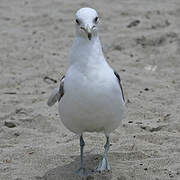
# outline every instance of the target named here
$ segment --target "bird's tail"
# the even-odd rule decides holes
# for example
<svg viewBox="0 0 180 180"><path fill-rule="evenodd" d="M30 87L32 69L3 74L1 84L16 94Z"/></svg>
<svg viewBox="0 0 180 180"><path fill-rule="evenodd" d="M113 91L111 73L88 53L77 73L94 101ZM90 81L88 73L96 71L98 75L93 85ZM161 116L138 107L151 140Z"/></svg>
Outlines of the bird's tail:
<svg viewBox="0 0 180 180"><path fill-rule="evenodd" d="M48 107L49 106L53 106L60 98L59 88L55 88L52 92L47 102Z"/></svg>

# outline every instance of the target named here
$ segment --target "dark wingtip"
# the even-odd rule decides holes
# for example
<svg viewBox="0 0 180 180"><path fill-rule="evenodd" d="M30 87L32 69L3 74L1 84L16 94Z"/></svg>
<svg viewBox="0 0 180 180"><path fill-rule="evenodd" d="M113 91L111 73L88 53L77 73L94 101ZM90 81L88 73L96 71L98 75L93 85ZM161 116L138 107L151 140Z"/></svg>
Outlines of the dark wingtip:
<svg viewBox="0 0 180 180"><path fill-rule="evenodd" d="M115 76L117 77L118 81L119 84L121 89L122 95L122 96L125 103L125 99L123 90L120 77L118 73L115 71L114 72Z"/></svg>
<svg viewBox="0 0 180 180"><path fill-rule="evenodd" d="M92 36L92 34L90 33L88 33L88 39L91 40Z"/></svg>

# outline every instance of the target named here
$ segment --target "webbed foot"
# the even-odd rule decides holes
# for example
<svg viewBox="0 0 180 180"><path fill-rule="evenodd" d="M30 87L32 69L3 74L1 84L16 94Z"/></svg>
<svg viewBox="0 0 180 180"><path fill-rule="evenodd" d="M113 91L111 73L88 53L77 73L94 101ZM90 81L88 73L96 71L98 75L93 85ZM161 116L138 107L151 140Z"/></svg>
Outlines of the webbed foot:
<svg viewBox="0 0 180 180"><path fill-rule="evenodd" d="M101 172L106 170L110 171L111 169L108 161L106 157L103 157L103 158L100 162L97 168L96 167L96 171Z"/></svg>

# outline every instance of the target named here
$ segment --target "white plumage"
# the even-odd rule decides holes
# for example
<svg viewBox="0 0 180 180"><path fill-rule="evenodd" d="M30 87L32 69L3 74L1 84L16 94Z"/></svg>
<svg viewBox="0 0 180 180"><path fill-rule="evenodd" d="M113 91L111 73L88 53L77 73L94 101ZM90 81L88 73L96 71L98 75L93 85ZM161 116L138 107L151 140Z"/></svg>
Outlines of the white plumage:
<svg viewBox="0 0 180 180"><path fill-rule="evenodd" d="M59 103L59 110L61 119L63 123L69 130L82 136L83 132L104 132L107 138L109 134L120 125L123 118L125 107L122 91L118 77L115 74L113 70L106 61L103 54L101 45L98 34L98 15L94 9L88 8L81 8L76 14L76 35L70 52L68 69L64 79L63 80L64 85L63 89L64 91ZM56 89L52 94L48 101L48 105L52 105L62 95L58 95L59 91ZM99 166L99 170L109 169L109 167L103 168ZM82 166L80 175L85 174Z"/></svg>
<svg viewBox="0 0 180 180"><path fill-rule="evenodd" d="M123 118L124 104L120 87L117 78L114 74L113 70L109 66L105 60L102 51L101 45L98 37L94 38L89 43L89 39L85 44L84 39L77 37L75 39L70 57L70 63L65 77L64 86L64 95L59 103L59 109L61 118L63 123L67 128L76 133L80 134L86 131L102 131L108 134L116 128L117 128Z"/></svg>

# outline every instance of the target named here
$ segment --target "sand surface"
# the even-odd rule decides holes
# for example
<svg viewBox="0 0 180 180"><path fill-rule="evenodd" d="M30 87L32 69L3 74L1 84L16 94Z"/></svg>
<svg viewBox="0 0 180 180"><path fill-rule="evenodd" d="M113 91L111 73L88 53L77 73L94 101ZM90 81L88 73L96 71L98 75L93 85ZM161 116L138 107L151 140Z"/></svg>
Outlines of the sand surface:
<svg viewBox="0 0 180 180"><path fill-rule="evenodd" d="M106 0L91 1L73 0L0 0L0 180L69 180L82 179L72 173L79 167L79 141L78 136L68 131L59 120L57 105L50 108L45 104L53 88L58 86L60 78L66 71L68 55L74 37L74 14L79 7L89 6L94 8L100 13L100 34L106 56L108 61L114 69L120 73L124 89L127 105L127 115L123 122L123 127L119 127L111 136L111 148L108 156L113 172L100 174L96 173L84 179L93 180L180 180L180 174L180 0ZM91 170L96 167L101 157L105 140L103 134L85 134L86 145L85 150L85 156L86 166Z"/></svg>

